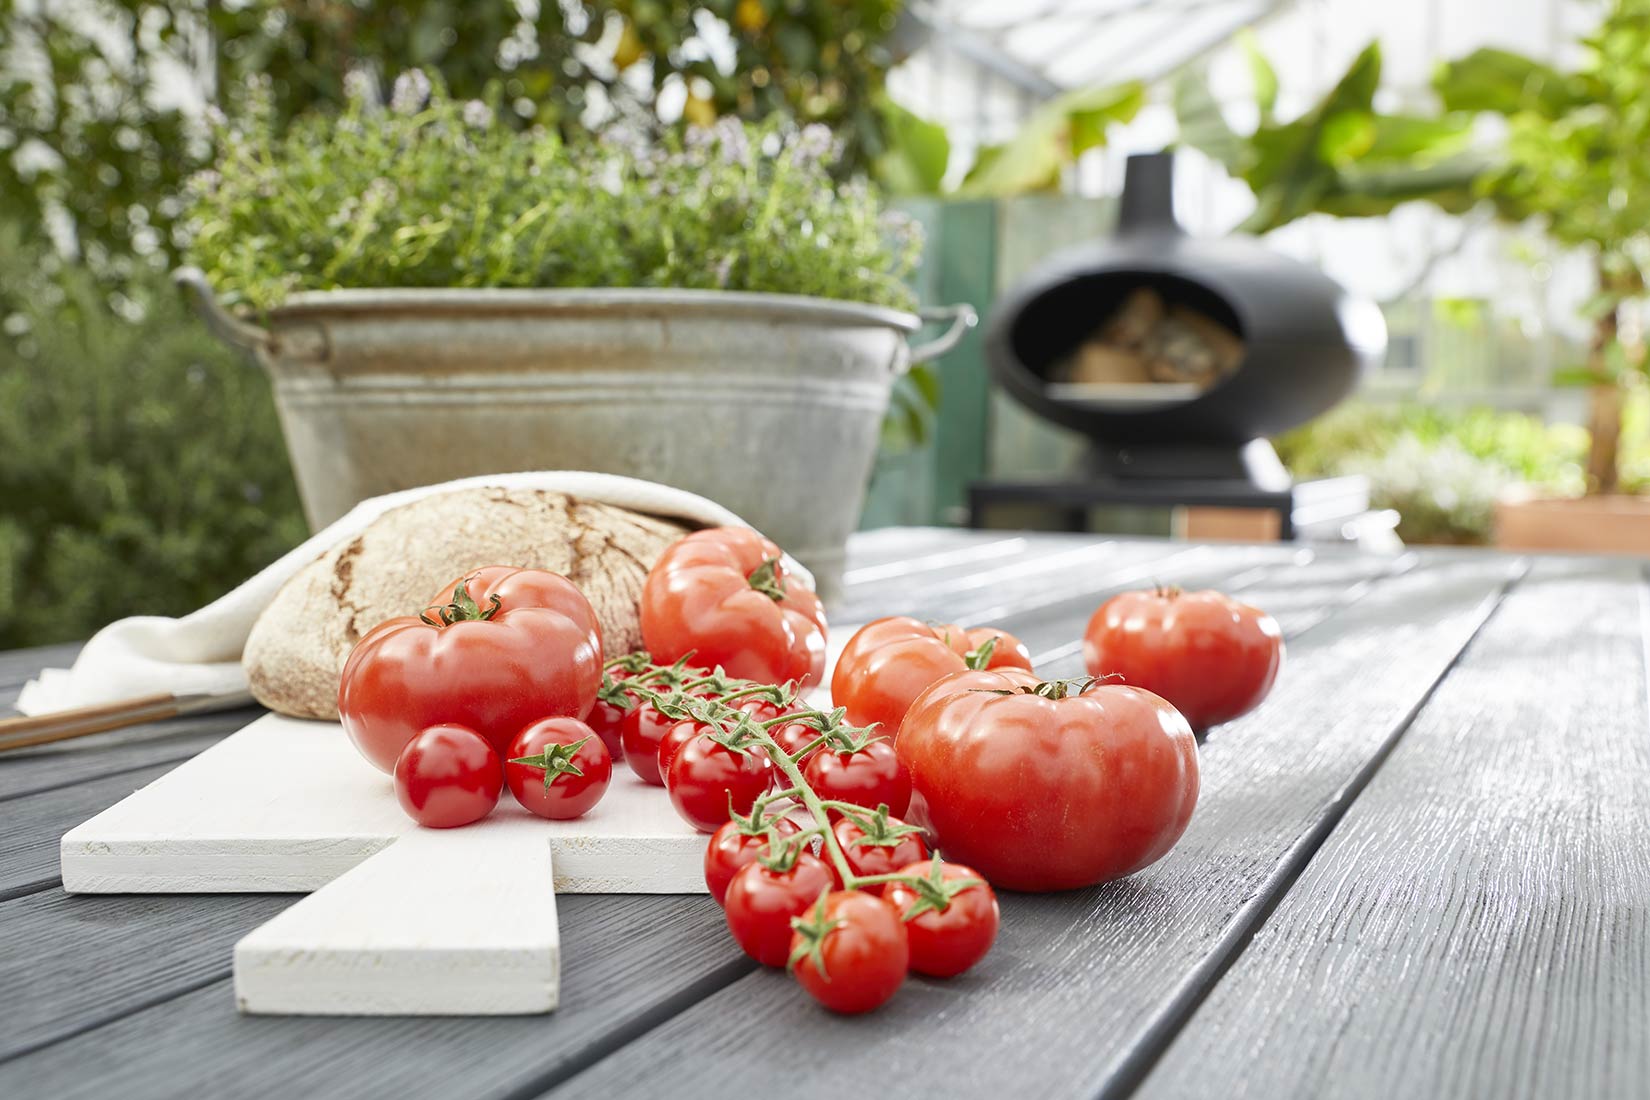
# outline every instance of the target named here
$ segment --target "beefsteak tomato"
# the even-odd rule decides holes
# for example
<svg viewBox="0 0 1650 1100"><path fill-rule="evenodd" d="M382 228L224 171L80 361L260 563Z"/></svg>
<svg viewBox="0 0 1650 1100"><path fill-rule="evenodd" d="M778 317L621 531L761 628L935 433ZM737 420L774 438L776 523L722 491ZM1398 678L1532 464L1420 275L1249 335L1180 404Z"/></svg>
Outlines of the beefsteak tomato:
<svg viewBox="0 0 1650 1100"><path fill-rule="evenodd" d="M1256 708L1271 690L1284 660L1284 642L1277 621L1263 611L1211 590L1192 592L1164 588L1118 594L1099 607L1086 627L1083 647L1086 666L1091 676L1120 675L1123 682L1149 690L1172 703L1198 733Z"/></svg>
<svg viewBox="0 0 1650 1100"><path fill-rule="evenodd" d="M824 670L826 623L822 603L806 585L786 572L779 547L751 529L726 527L698 531L678 541L660 555L644 584L639 617L645 646L658 663L674 662L692 652L694 665L705 668L721 667L731 676L769 684L797 683L807 687L820 683Z"/></svg>
<svg viewBox="0 0 1650 1100"><path fill-rule="evenodd" d="M948 858L974 867L992 884L1014 890L1049 891L1082 887L1127 875L1161 858L1185 831L1199 790L1198 749L1187 721L1164 699L1137 687L1082 681L1041 682L1029 671L965 671L943 678L914 702L896 748L911 777L913 792L906 819L928 830L935 846Z"/></svg>
<svg viewBox="0 0 1650 1100"><path fill-rule="evenodd" d="M361 754L383 771L391 772L402 748L421 730L444 722L465 726L483 735L502 756L515 734L529 723L550 716L584 717L592 708L602 677L602 648L599 627L590 603L567 578L543 571L494 566L471 572L440 593L423 615L390 619L369 631L352 649L341 676L338 707L345 730Z"/></svg>
<svg viewBox="0 0 1650 1100"><path fill-rule="evenodd" d="M955 625L926 623L910 617L888 617L866 624L849 639L833 670L831 686L833 704L846 708L846 721L853 726L876 726L881 734L896 738L908 708L925 689L944 676L967 669L1019 668L1031 670L1028 648L1011 634L990 626L965 630Z"/></svg>

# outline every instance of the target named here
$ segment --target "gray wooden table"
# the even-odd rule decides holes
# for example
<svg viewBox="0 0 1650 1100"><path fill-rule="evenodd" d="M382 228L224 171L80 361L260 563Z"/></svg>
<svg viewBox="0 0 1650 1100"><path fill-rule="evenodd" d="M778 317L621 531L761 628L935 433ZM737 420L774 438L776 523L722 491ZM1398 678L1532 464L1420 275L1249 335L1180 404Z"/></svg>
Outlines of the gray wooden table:
<svg viewBox="0 0 1650 1100"><path fill-rule="evenodd" d="M1108 592L1155 582L1221 586L1275 612L1289 636L1289 665L1260 710L1213 733L1202 749L1203 795L1188 833L1167 859L1121 883L1055 896L1004 895L1001 939L977 970L950 983L915 979L878 1015L848 1020L825 1015L781 973L758 970L733 947L708 897L564 896L562 1008L549 1017L474 1019L242 1018L233 1010L229 950L238 937L292 902L287 896L65 896L57 878L57 840L64 831L245 723L253 711L181 720L0 758L0 1097L613 1097L937 1095L956 1097L1650 1097L1650 734L1646 650L1650 602L1641 563L1432 551L1391 559L1299 550L920 530L877 532L855 542L842 623L891 612L1002 626L1023 637L1048 675L1080 674L1080 630ZM0 654L0 706L40 667L70 659L74 646Z"/></svg>

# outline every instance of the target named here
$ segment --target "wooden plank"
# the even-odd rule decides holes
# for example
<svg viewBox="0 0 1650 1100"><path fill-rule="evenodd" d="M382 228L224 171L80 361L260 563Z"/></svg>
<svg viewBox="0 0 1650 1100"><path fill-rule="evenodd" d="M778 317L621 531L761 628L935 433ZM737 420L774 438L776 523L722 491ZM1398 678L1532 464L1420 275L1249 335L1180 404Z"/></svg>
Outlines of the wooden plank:
<svg viewBox="0 0 1650 1100"><path fill-rule="evenodd" d="M257 708L240 708L233 711L191 716L112 731L51 745L0 753L0 801L58 788L156 764L180 762L191 757L245 725L263 712Z"/></svg>
<svg viewBox="0 0 1650 1100"><path fill-rule="evenodd" d="M754 1042L785 1050L786 1095L812 1097L885 1089L888 1081L915 1081L938 1066L979 1095L1094 1094L1161 1016L1174 1011L1180 987L1199 988L1227 961L1268 896L1295 874L1294 853L1347 790L1359 784L1494 606L1512 568L1507 561L1488 557L1445 562L1392 580L1301 638L1272 698L1252 715L1213 732L1202 751L1204 793L1199 809L1179 847L1157 865L1122 882L1054 896L1005 895L999 945L975 971L951 982L913 980L873 1021L824 1014L779 971L753 972L556 1088L555 1096L759 1094L776 1086L776 1068L766 1059L749 1057ZM1036 1051L1035 1057L1005 1057L1010 1051Z"/></svg>
<svg viewBox="0 0 1650 1100"><path fill-rule="evenodd" d="M0 903L0 935L7 948L0 952L0 988L6 989L6 1010L0 1014L0 1061L167 1001L202 984L216 983L217 1005L223 1017L235 1016L227 981L229 953L236 938L292 903L290 897L262 895L172 897L71 897L55 889ZM0 1093L16 1097L51 1094L31 1084L17 1082L0 1086Z"/></svg>
<svg viewBox="0 0 1650 1100"><path fill-rule="evenodd" d="M1634 564L1551 560L1540 563L1504 603L1239 960L1180 1034L1137 1095L1145 1097L1642 1097L1650 1083L1650 707L1646 694L1645 637L1650 605Z"/></svg>
<svg viewBox="0 0 1650 1100"><path fill-rule="evenodd" d="M203 987L176 974L149 979L150 1006L79 1033L59 1024L58 1033L71 1037L0 1065L0 1095L105 1098L115 1092L127 1100L231 1093L239 1098L304 1096L310 1100L449 1094L467 1097L505 1097L588 1063L751 968L720 933L720 913L710 898L590 896L560 898L565 963L562 1007L547 1017L442 1018L416 1017L351 1019L238 1016L227 979ZM135 914L108 931L157 949L174 934L161 913ZM76 929L84 976L107 972L114 937ZM95 1009L95 981L85 976L78 1000L83 1011ZM26 984L8 986L8 1004L36 996ZM24 924L0 905L0 935ZM128 898L75 899L72 907L114 905ZM128 899L164 910L166 899ZM204 906L213 898L171 899ZM252 913L239 925L243 931L259 918ZM246 895L235 904L264 900ZM155 1003L168 990L173 999Z"/></svg>
<svg viewBox="0 0 1650 1100"><path fill-rule="evenodd" d="M0 698L4 698L4 705L9 707L17 692L25 682L35 677L40 669L46 667L67 667L78 653L83 643L74 642L0 652Z"/></svg>
<svg viewBox="0 0 1650 1100"><path fill-rule="evenodd" d="M0 900L59 884L59 843L63 833L168 771L172 765L163 763L10 800L0 811L6 826L0 833Z"/></svg>
<svg viewBox="0 0 1650 1100"><path fill-rule="evenodd" d="M1209 554L1196 548L1164 542L1119 542L1078 538L1054 540L1026 540L1021 552L989 562L954 561L945 569L914 578L901 574L862 583L846 594L836 620L848 624L888 615L921 613L943 608L946 615L961 617L975 609L999 606L1016 607L1039 596L1059 595L1075 583L1096 589L1106 585L1114 574L1139 575L1150 563L1181 561Z"/></svg>

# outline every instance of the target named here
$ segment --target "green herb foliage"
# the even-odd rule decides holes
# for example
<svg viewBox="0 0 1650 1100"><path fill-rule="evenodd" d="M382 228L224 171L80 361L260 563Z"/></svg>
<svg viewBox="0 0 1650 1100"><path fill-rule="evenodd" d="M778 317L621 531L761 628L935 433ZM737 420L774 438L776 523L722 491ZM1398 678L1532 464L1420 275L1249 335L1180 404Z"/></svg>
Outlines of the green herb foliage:
<svg viewBox="0 0 1650 1100"><path fill-rule="evenodd" d="M305 115L281 130L258 96L245 124L220 127L218 164L190 181L192 257L229 299L267 310L295 291L358 287L675 287L798 294L909 307L914 299L904 281L918 259L920 240L913 221L882 207L872 192L857 181L838 185L830 174L841 148L824 125L745 124L729 119L658 142L620 131L567 143L546 129L518 133L498 125L496 107L480 100L458 101L418 70L397 80L389 105L378 106L364 83L353 91L341 116Z"/></svg>
<svg viewBox="0 0 1650 1100"><path fill-rule="evenodd" d="M132 613L183 614L218 596L300 541L306 532L264 376L202 329L162 279L137 280L111 304L84 270L57 271L57 255L10 226L0 233L0 496L0 650L82 638L112 619Z"/></svg>

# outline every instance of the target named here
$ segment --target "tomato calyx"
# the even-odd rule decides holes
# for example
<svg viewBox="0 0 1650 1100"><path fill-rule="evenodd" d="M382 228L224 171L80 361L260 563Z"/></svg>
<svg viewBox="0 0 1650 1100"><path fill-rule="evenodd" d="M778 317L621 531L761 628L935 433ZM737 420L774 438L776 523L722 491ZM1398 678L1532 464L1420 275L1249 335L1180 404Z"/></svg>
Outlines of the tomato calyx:
<svg viewBox="0 0 1650 1100"><path fill-rule="evenodd" d="M582 746L592 739L589 735L575 742L567 744L548 744L539 754L512 759L507 761L544 770L543 786L547 790L558 776L565 774L582 777L584 772L572 759Z"/></svg>
<svg viewBox="0 0 1650 1100"><path fill-rule="evenodd" d="M862 834L852 842L852 847L896 847L904 837L925 833L920 827L896 820L890 820L889 806L885 803L879 804L874 813L867 813L864 807L850 803L826 802L827 809L835 809L859 828Z"/></svg>
<svg viewBox="0 0 1650 1100"><path fill-rule="evenodd" d="M455 588L452 601L444 605L433 605L420 612L419 617L427 625L440 627L463 621L490 621L502 610L502 602L497 593L490 595L487 608L480 607L467 591L467 582L476 579L472 576L458 583ZM429 611L436 612L436 618L431 618Z"/></svg>
<svg viewBox="0 0 1650 1100"><path fill-rule="evenodd" d="M736 812L730 814L730 821L734 823L739 834L747 837L766 836L772 841L772 829L781 821L785 820L785 815L777 813L771 814L767 813L767 805L773 799L761 799L756 804L749 815L742 815Z"/></svg>
<svg viewBox="0 0 1650 1100"><path fill-rule="evenodd" d="M645 650L637 650L630 653L610 658L604 664L604 671L620 671L632 676L639 675L650 671L653 667L650 656Z"/></svg>
<svg viewBox="0 0 1650 1100"><path fill-rule="evenodd" d="M764 560L747 578L750 587L777 602L783 601L787 595L779 580L778 573L781 559L775 557Z"/></svg>
<svg viewBox="0 0 1650 1100"><path fill-rule="evenodd" d="M909 886L918 895L917 899L902 916L902 921L909 922L929 911L942 912L948 909L954 896L968 889L985 884L983 879L975 878L946 879L943 872L943 862L939 853L934 853L929 873L926 877L893 876Z"/></svg>
<svg viewBox="0 0 1650 1100"><path fill-rule="evenodd" d="M822 892L807 915L791 918L791 927L803 940L794 947L787 962L787 970L792 971L805 958L810 959L821 976L828 981L830 977L822 955L823 943L827 936L845 923L839 919L832 919L827 916L826 905L827 892Z"/></svg>
<svg viewBox="0 0 1650 1100"><path fill-rule="evenodd" d="M1177 599L1184 594L1184 589L1177 585L1165 585L1161 583L1155 583L1153 591L1159 597L1171 601Z"/></svg>
<svg viewBox="0 0 1650 1100"><path fill-rule="evenodd" d="M1000 637L993 636L974 649L969 651L964 657L964 661L966 668L977 671L987 669Z"/></svg>
<svg viewBox="0 0 1650 1100"><path fill-rule="evenodd" d="M1117 674L1113 673L1102 676L1087 676L1045 681L1008 689L975 688L970 690L1005 696L1022 695L1034 695L1055 701L1081 695L1092 687L1123 679Z"/></svg>
<svg viewBox="0 0 1650 1100"><path fill-rule="evenodd" d="M768 870L781 874L788 872L794 868L803 852L807 850L807 834L801 834L785 837L780 836L775 828L768 831L768 847L767 852L757 857L756 862Z"/></svg>

